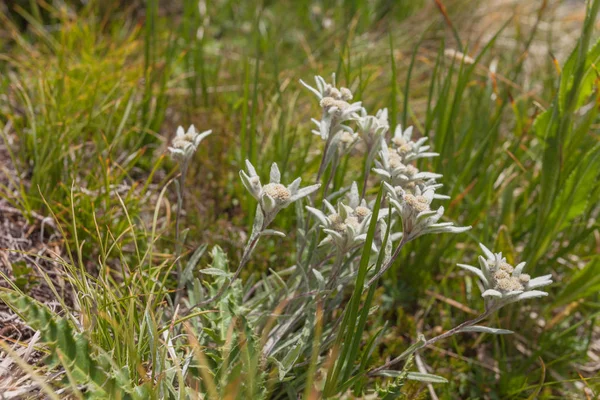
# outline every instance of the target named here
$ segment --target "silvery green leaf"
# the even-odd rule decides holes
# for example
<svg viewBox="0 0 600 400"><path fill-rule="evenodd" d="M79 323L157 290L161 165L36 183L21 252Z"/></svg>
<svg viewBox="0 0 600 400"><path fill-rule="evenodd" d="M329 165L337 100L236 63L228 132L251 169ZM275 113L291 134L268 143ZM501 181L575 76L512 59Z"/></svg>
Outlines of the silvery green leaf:
<svg viewBox="0 0 600 400"><path fill-rule="evenodd" d="M258 200L258 198L259 194L256 186L251 183L250 178L243 170L239 170L239 174L243 184L253 197Z"/></svg>
<svg viewBox="0 0 600 400"><path fill-rule="evenodd" d="M311 333L311 329L307 329L311 323L314 318L313 314L309 312L308 317L300 335L297 342L293 348L287 352L282 361L284 368L286 374L293 368L297 360L303 352L305 344L307 343Z"/></svg>
<svg viewBox="0 0 600 400"><path fill-rule="evenodd" d="M481 270L477 268L464 264L457 264L458 266L475 274L481 279L486 287L489 285L488 281Z"/></svg>
<svg viewBox="0 0 600 400"><path fill-rule="evenodd" d="M478 332L482 333L499 334L511 334L515 332L509 330L475 325L476 326L470 326L464 327L458 330L458 332Z"/></svg>
<svg viewBox="0 0 600 400"><path fill-rule="evenodd" d="M313 268L312 271L316 278L318 283L318 285L320 288L324 288L326 283L326 282L323 276L318 270Z"/></svg>
<svg viewBox="0 0 600 400"><path fill-rule="evenodd" d="M357 185L355 181L354 181L351 186L350 193L348 194L349 202L350 207L355 208L359 205L360 200L360 196L359 194Z"/></svg>
<svg viewBox="0 0 600 400"><path fill-rule="evenodd" d="M172 147L168 147L168 150L175 156L183 156L187 153L181 149L174 148Z"/></svg>
<svg viewBox="0 0 600 400"><path fill-rule="evenodd" d="M328 220L325 214L319 210L313 207L307 206L306 205L306 209L316 217L323 226L328 226L329 224Z"/></svg>
<svg viewBox="0 0 600 400"><path fill-rule="evenodd" d="M484 245L481 243L479 243L479 245L482 250L488 259L493 260L491 259L495 259L495 257L493 253Z"/></svg>
<svg viewBox="0 0 600 400"><path fill-rule="evenodd" d="M321 183L309 186L299 189L296 193L291 196L289 201L292 202L296 201L300 199L309 195L320 188L321 184L319 184Z"/></svg>
<svg viewBox="0 0 600 400"><path fill-rule="evenodd" d="M250 174L250 176L257 176L257 173L254 167L248 159L245 160L245 161L247 169Z"/></svg>
<svg viewBox="0 0 600 400"><path fill-rule="evenodd" d="M192 255L187 263L183 274L184 276L184 281L192 280L193 275L191 270L195 269L200 259L205 252L208 245L204 244L205 245L198 246Z"/></svg>
<svg viewBox="0 0 600 400"><path fill-rule="evenodd" d="M264 215L260 205L257 205L253 225L253 232L258 232L262 229L264 222Z"/></svg>
<svg viewBox="0 0 600 400"><path fill-rule="evenodd" d="M502 298L502 293L496 290L492 289L488 289L482 293L482 297L491 297Z"/></svg>
<svg viewBox="0 0 600 400"><path fill-rule="evenodd" d="M331 212L332 214L337 212L336 210L331 203L327 200L323 200L323 203L328 210L330 214Z"/></svg>
<svg viewBox="0 0 600 400"><path fill-rule="evenodd" d="M277 203L275 199L268 194L263 194L261 198L262 205L264 209L264 212L268 215L274 210L276 209L277 205Z"/></svg>
<svg viewBox="0 0 600 400"><path fill-rule="evenodd" d="M403 373L403 371L393 370L380 370L382 371L378 371L377 374L379 376L397 378L395 377L400 377Z"/></svg>
<svg viewBox="0 0 600 400"><path fill-rule="evenodd" d="M439 153L431 152L423 152L418 155L418 158L428 158L435 157L439 156ZM425 146L428 147L430 146Z"/></svg>
<svg viewBox="0 0 600 400"><path fill-rule="evenodd" d="M315 80L317 87L321 93L324 92L326 85L326 83L324 79L320 76L315 76Z"/></svg>
<svg viewBox="0 0 600 400"><path fill-rule="evenodd" d="M315 94L319 99L322 97L321 93L314 88L307 84L301 79L300 78L300 83L306 88Z"/></svg>
<svg viewBox="0 0 600 400"><path fill-rule="evenodd" d="M517 276L518 277L522 272L526 264L526 262L522 262L515 266L513 273L513 276Z"/></svg>
<svg viewBox="0 0 600 400"><path fill-rule="evenodd" d="M420 172L415 175L414 174L414 179L438 179L442 177L443 175L435 173L427 172Z"/></svg>
<svg viewBox="0 0 600 400"><path fill-rule="evenodd" d="M541 291L537 290L533 290L531 291L527 291L522 293L517 296L516 297L513 301L518 301L532 298L543 297L548 295L548 293L546 292Z"/></svg>
<svg viewBox="0 0 600 400"><path fill-rule="evenodd" d="M357 235L353 238L357 241L360 241L361 242L366 240L367 234L359 234L361 235ZM376 247L375 250L376 252Z"/></svg>
<svg viewBox="0 0 600 400"><path fill-rule="evenodd" d="M326 141L329 135L329 131L331 123L331 117L329 114L325 113L324 114L320 124L320 132L321 138Z"/></svg>
<svg viewBox="0 0 600 400"><path fill-rule="evenodd" d="M332 242L332 237L330 236L326 236L318 245L318 247L326 246Z"/></svg>
<svg viewBox="0 0 600 400"><path fill-rule="evenodd" d="M431 210L429 211L424 211L419 213L416 218L417 221L421 221L422 220L433 216L437 214L438 212L435 210ZM437 225L441 227L443 226L450 226L453 224L451 223L444 223L444 225L443 224L439 224Z"/></svg>
<svg viewBox="0 0 600 400"><path fill-rule="evenodd" d="M373 168L372 171L379 175L386 177L388 179L392 178L391 177L391 174L383 169L379 168Z"/></svg>
<svg viewBox="0 0 600 400"><path fill-rule="evenodd" d="M328 229L323 229L324 232L330 235L334 238L338 240L343 240L343 236L338 232L334 230Z"/></svg>
<svg viewBox="0 0 600 400"><path fill-rule="evenodd" d="M329 165L333 158L337 153L337 149L335 137L334 138L334 139L329 147L327 148L324 159L324 166Z"/></svg>
<svg viewBox="0 0 600 400"><path fill-rule="evenodd" d="M550 274L544 275L530 280L527 286L528 289L532 289L540 287L546 286L552 283L551 279L549 279L553 276Z"/></svg>
<svg viewBox="0 0 600 400"><path fill-rule="evenodd" d="M276 163L272 163L270 173L270 183L280 183L281 175L278 167Z"/></svg>
<svg viewBox="0 0 600 400"><path fill-rule="evenodd" d="M288 189L292 194L297 192L301 183L301 178L296 178L288 187Z"/></svg>
<svg viewBox="0 0 600 400"><path fill-rule="evenodd" d="M217 268L206 268L204 269L199 270L199 272L206 275L221 276L225 277L230 276L233 274Z"/></svg>
<svg viewBox="0 0 600 400"><path fill-rule="evenodd" d="M271 236L286 237L285 233L276 230L270 229L266 229L261 232L261 236Z"/></svg>
<svg viewBox="0 0 600 400"><path fill-rule="evenodd" d="M435 224L432 229L431 233L460 233L466 232L472 228L471 226L460 227L452 226L447 226L436 229Z"/></svg>
<svg viewBox="0 0 600 400"><path fill-rule="evenodd" d="M212 134L212 130L208 130L198 135L198 136L195 141L197 146L204 138L205 138L211 134Z"/></svg>
<svg viewBox="0 0 600 400"><path fill-rule="evenodd" d="M280 275L278 272L270 268L269 269L271 276L274 276L279 283L280 284L279 288L287 288L288 287L285 281ZM269 281L265 279L264 282Z"/></svg>
<svg viewBox="0 0 600 400"><path fill-rule="evenodd" d="M482 270L488 270L488 266L485 258L480 255L478 256L478 260Z"/></svg>
<svg viewBox="0 0 600 400"><path fill-rule="evenodd" d="M417 381L429 383L448 383L448 380L442 377L436 375L424 373L416 372L408 372L407 377L407 379Z"/></svg>
<svg viewBox="0 0 600 400"><path fill-rule="evenodd" d="M384 256L382 261L382 265L386 265L391 258L392 246L392 236L390 231L389 233L387 224L384 219L379 220L381 236L382 244L382 248L384 252ZM386 236L388 240L384 243Z"/></svg>

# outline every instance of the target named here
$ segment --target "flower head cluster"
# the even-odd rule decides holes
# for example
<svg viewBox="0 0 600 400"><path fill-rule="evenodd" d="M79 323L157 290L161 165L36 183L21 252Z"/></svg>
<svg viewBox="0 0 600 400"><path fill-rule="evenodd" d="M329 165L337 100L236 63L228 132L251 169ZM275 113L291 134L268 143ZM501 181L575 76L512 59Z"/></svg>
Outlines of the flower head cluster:
<svg viewBox="0 0 600 400"><path fill-rule="evenodd" d="M432 201L435 197L434 189L430 188L422 191L420 187L416 187L414 193L408 192L399 187L394 187L386 182L384 182L384 187L388 194L388 198L394 209L400 216L402 222L403 234L403 240L407 241L426 234L433 233L460 233L468 230L472 227L457 227L451 222L438 223L444 212L444 207L440 206L437 210L432 210L431 205Z"/></svg>
<svg viewBox="0 0 600 400"><path fill-rule="evenodd" d="M435 185L435 180L441 178L442 175L430 172L422 172L413 165L408 163L404 157L399 153L397 149L390 149L385 142L385 140L381 140L381 149L379 153L380 160L375 160L375 167L373 171L393 186L400 186L405 190L412 191L417 187L423 188L429 185Z"/></svg>
<svg viewBox="0 0 600 400"><path fill-rule="evenodd" d="M387 108L378 110L375 116L367 114L366 110L362 107L360 114L356 120L358 133L366 144L368 150L372 149L375 146L379 146L382 138L383 138L389 129L388 114Z"/></svg>
<svg viewBox="0 0 600 400"><path fill-rule="evenodd" d="M351 150L358 141L360 136L355 132L346 130L343 130L338 132L332 141L331 146L339 149L340 155L344 155L351 151Z"/></svg>
<svg viewBox="0 0 600 400"><path fill-rule="evenodd" d="M545 275L532 279L529 275L522 272L526 264L522 262L514 267L507 262L506 258L502 256L502 253L493 253L481 243L480 246L486 257L478 256L480 268L478 268L463 264L458 264L458 266L476 274L480 279L484 288L484 290L481 297L498 300L503 304L525 299L537 297L546 296L546 292L540 291L535 289L546 286L552 283L551 275Z"/></svg>
<svg viewBox="0 0 600 400"><path fill-rule="evenodd" d="M327 236L319 245L324 245L333 243L338 250L342 252L348 251L365 241L369 225L372 215L372 211L368 206L365 200L360 200L356 183L353 183L348 198L347 205L340 201L335 209L327 200L324 200L324 204L327 210L327 214L315 208L307 206L307 210L313 214L319 221L323 229ZM380 212L379 218L383 216Z"/></svg>
<svg viewBox="0 0 600 400"><path fill-rule="evenodd" d="M176 135L172 141L172 146L168 148L173 158L181 162L185 162L189 160L197 150L198 146L203 139L213 132L210 130L198 133L194 125L191 125L185 133L183 126L179 126L177 130Z"/></svg>
<svg viewBox="0 0 600 400"><path fill-rule="evenodd" d="M416 141L412 140L413 127L411 126L404 130L402 130L402 125L397 125L395 129L394 135L391 141L393 146L393 150L400 156L401 162L405 164L412 161L422 158L427 158L439 156L439 153L429 152L430 146L424 145L428 138L424 136Z"/></svg>
<svg viewBox="0 0 600 400"><path fill-rule="evenodd" d="M328 84L325 79L320 76L315 76L316 89L309 85L302 80L300 80L301 84L311 91L317 96L319 100L323 100L325 98L330 97L337 100L341 100L348 101L352 99L352 94L350 90L343 87L338 90L335 86L335 74L332 74L332 84Z"/></svg>
<svg viewBox="0 0 600 400"><path fill-rule="evenodd" d="M266 221L271 221L278 212L292 203L310 194L319 188L321 184L312 185L304 188L300 188L301 178L298 178L286 187L280 182L281 176L279 169L276 163L272 163L270 174L270 182L263 186L257 173L250 161L246 160L246 164L248 173L242 170L240 172L240 176L244 185L254 198L258 200L261 209L265 217Z"/></svg>
<svg viewBox="0 0 600 400"><path fill-rule="evenodd" d="M323 112L322 117L320 121L313 119L313 122L317 125L318 129L313 131L313 133L320 135L324 141L335 135L340 131L348 131L353 133L352 129L344 124L344 122L354 119L356 115L361 109L361 102L350 103L353 97L353 95L350 89L343 87L339 89L335 87L335 75L333 75L333 83L329 84L320 76L315 76L316 88L312 87L300 79L300 83L316 95Z"/></svg>

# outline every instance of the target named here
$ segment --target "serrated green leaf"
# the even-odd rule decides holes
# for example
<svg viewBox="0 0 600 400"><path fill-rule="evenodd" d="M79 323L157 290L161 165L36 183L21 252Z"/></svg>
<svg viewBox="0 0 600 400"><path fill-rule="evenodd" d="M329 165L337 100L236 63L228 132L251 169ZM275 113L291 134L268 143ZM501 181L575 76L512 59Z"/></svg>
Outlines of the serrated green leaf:
<svg viewBox="0 0 600 400"><path fill-rule="evenodd" d="M600 292L600 257L596 257L589 262L585 267L575 273L569 280L567 284L557 297L553 307L559 307Z"/></svg>
<svg viewBox="0 0 600 400"><path fill-rule="evenodd" d="M78 384L86 386L86 394L91 398L106 398L107 394L106 388L112 385L110 376L101 368L95 354L91 353L88 339L81 333L77 332L75 328L67 319L59 317L44 305L26 295L15 292L0 291L0 299L16 310L19 315L34 329L40 331L40 344L49 347L49 355L45 361L50 366L62 365L69 370L69 374ZM126 392L130 380L127 376L126 384L122 384L120 390ZM62 360L58 357L60 353Z"/></svg>
<svg viewBox="0 0 600 400"><path fill-rule="evenodd" d="M550 123L552 114L548 109L538 115L535 119L533 125L533 130L539 139L543 139L545 138L550 127Z"/></svg>
<svg viewBox="0 0 600 400"><path fill-rule="evenodd" d="M555 228L555 232L559 232L568 226L572 220L579 216L586 210L590 194L593 188L598 185L597 179L600 171L600 145L595 145L581 160L577 166L571 173L561 189L558 193L555 204L548 220L553 221Z"/></svg>
<svg viewBox="0 0 600 400"><path fill-rule="evenodd" d="M595 44L588 52L585 59L584 71L579 84L579 91L575 100L574 109L577 109L585 103L594 89L595 83L597 76L597 71L595 66L600 62L600 39ZM559 90L559 104L561 112L565 112L567 98L569 93L572 89L578 55L579 47L576 47L571 54L565 63L561 73L561 78Z"/></svg>

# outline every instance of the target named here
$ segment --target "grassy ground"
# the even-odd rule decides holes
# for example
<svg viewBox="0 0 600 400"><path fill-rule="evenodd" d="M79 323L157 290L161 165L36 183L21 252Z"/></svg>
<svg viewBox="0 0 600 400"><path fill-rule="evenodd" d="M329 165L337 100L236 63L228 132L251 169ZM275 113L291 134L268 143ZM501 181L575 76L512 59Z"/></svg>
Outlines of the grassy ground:
<svg viewBox="0 0 600 400"><path fill-rule="evenodd" d="M597 48L586 62L566 62L573 49L593 46L598 33L591 24L589 43L584 43L585 4L579 2L441 1L396 2L392 1L236 1L130 2L111 1L74 2L16 1L1 5L0 42L0 284L41 300L86 334L92 346L124 374L113 377L144 385L141 398L161 398L156 377L172 373L156 367L168 346L156 350L154 338L170 330L168 304L177 285L170 272L175 268L175 164L166 155L166 146L179 124L214 130L196 155L187 175L184 258L198 254L201 267L223 263L224 255L208 250L202 256L196 249L219 244L233 266L239 261L255 209L236 174L248 158L261 172L277 161L285 182L301 175L309 183L319 167L321 143L309 130L317 108L298 81L333 72L371 110L389 107L391 124L414 125L419 135L428 135L440 157L418 166L444 173L444 191L452 197L445 214L450 221L474 227L468 234L421 239L398 259L375 294L378 308L370 317L365 343L387 323L373 356L373 366L401 353L421 331L427 338L455 326L482 306L475 282L460 272L455 263L474 261L478 242L492 244L512 262L528 261L531 274L552 273L555 283L542 301L507 307L493 319L494 325L516 331L512 337L471 334L452 339L425 352L419 362L451 381L445 385L409 384L404 389L406 398L593 398L599 394L600 341L599 177ZM67 373L50 391L38 382L52 371L36 361L45 351L37 343L35 323L21 322L1 303L0 392L35 397L65 386L64 392L78 398L77 377ZM244 281L293 262L294 234L291 238L262 240L242 277ZM349 184L348 176L360 178L362 166L348 162L333 180L335 189ZM292 209L277 218L277 229L292 233L297 220ZM185 322L188 334L208 325L197 315ZM293 385L280 384L272 397L291 396ZM240 376L252 376L253 358L249 356ZM476 63L462 62L456 51L469 55ZM16 354L29 359L29 364L18 365ZM54 362L69 371L60 355ZM184 380L180 370L172 380Z"/></svg>

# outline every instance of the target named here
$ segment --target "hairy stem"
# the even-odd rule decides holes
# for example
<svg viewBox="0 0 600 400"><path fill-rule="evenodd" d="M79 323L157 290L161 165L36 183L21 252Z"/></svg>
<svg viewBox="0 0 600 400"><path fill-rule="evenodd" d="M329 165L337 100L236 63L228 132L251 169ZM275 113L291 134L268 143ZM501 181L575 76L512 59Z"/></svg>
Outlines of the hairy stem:
<svg viewBox="0 0 600 400"><path fill-rule="evenodd" d="M178 305L182 295L182 290L185 283L183 280L183 267L181 259L181 255L183 247L183 244L181 240L181 228L180 230L181 217L184 207L184 193L185 177L187 172L188 164L186 159L181 166L181 171L177 185L177 203L176 226L176 249L177 271L177 280L178 284L175 296L174 307Z"/></svg>
<svg viewBox="0 0 600 400"><path fill-rule="evenodd" d="M432 338L428 340L423 344L419 348L415 349L415 352L422 348L427 347L443 339L447 338L456 334L463 328L474 325L480 322L485 319L498 309L493 307L473 319L465 321L462 323L444 333ZM387 362L383 365L374 369L370 370L366 375L372 376L376 375L379 371L385 370L407 358L411 355L409 354L403 354Z"/></svg>
<svg viewBox="0 0 600 400"><path fill-rule="evenodd" d="M239 265L231 279L221 287L215 295L208 299L198 303L192 307L190 309L207 305L219 299L239 276L241 272L247 263L261 236L261 235L268 225L271 222L265 218L260 226L254 226L250 237L246 245Z"/></svg>
<svg viewBox="0 0 600 400"><path fill-rule="evenodd" d="M338 250L335 258L335 262L331 270L331 275L326 285L326 289L330 290L334 287L338 277L339 276L344 257L344 253L343 252Z"/></svg>
<svg viewBox="0 0 600 400"><path fill-rule="evenodd" d="M392 256L389 260L379 271L376 275L371 278L367 284L367 287L369 287L381 277L393 264L399 255L404 245L410 241L410 239L406 240L404 236L403 236L398 246L395 250Z"/></svg>

